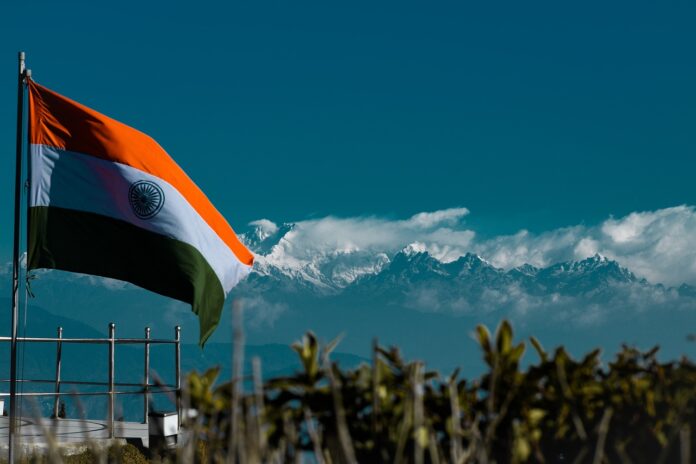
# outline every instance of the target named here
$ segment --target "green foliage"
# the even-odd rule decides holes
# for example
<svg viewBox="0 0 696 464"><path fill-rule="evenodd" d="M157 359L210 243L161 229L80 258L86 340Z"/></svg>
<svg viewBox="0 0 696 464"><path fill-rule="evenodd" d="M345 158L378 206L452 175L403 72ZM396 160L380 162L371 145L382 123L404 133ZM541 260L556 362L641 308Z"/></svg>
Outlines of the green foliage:
<svg viewBox="0 0 696 464"><path fill-rule="evenodd" d="M187 381L190 406L205 415L209 416L225 410L229 408L228 396L223 395L221 389L214 389L213 387L220 371L220 367L214 367L201 374L194 371L188 375Z"/></svg>
<svg viewBox="0 0 696 464"><path fill-rule="evenodd" d="M539 359L524 371L519 367L527 345L523 342L515 343L511 325L504 320L493 337L485 326L478 326L475 332L488 370L476 381L459 380L457 370L446 379L423 369L423 363L404 361L397 349L375 346L372 365L364 364L354 369L342 370L328 359L336 341L323 348L312 332L293 345L303 369L295 375L268 380L260 393L243 395L239 400L241 423L237 457L243 462L294 461L304 453L313 453L317 462L492 462L503 463L540 462L681 462L680 449L696 449L696 366L687 359L662 364L656 359L657 348L644 353L625 345L612 362L602 366L598 349L575 361L562 346L548 354L534 337L530 341ZM200 435L206 443L224 443L222 453L229 451L228 440L214 435L230 431L219 424L229 423L231 383L212 388L219 371L211 370L203 374L188 375L190 402L202 415Z"/></svg>
<svg viewBox="0 0 696 464"><path fill-rule="evenodd" d="M88 449L80 453L63 455L60 449L53 450L56 454L47 453L23 456L18 460L22 464L52 464L58 462L65 464L147 464L149 461L137 448L130 444L122 445L117 444L105 449L98 451Z"/></svg>

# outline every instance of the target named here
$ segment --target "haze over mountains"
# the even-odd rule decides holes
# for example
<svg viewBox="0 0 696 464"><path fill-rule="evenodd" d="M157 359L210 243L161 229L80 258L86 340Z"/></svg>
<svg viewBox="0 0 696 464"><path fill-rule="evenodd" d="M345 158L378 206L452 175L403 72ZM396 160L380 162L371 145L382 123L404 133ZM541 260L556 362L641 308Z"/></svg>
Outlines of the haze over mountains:
<svg viewBox="0 0 696 464"><path fill-rule="evenodd" d="M257 255L255 267L248 279L232 292L243 301L247 342L252 345L288 345L310 328L326 340L344 334L339 350L346 355L368 356L372 339L377 336L383 344L398 344L408 356L423 358L434 368L449 369L460 364L473 373L480 364L477 348L470 335L478 322L495 327L503 317L511 319L519 337L535 335L549 348L562 343L577 353L598 346L611 352L624 342L646 347L662 344L665 356L694 355L695 344L687 342L686 336L696 330L696 288L683 282L663 284L645 278L641 263L660 246L645 238L669 230L669 221L693 216L693 208L681 207L609 220L598 227L579 226L537 235L527 233L482 240L461 225L461 218L469 212L462 208L417 214L406 220L385 220L374 218L343 219L329 218L277 225L267 220L254 221L240 236ZM197 341L198 324L189 307L118 281L68 273L39 271L31 284L35 298L30 300L27 334L52 335L54 325L32 321L32 307L40 307L59 318L77 321L105 335L108 322L116 321L118 336L141 336L145 326L152 327L154 337L172 337L174 325L182 324L184 341L193 344ZM210 343L229 343L232 334L229 304ZM619 251L642 271L642 277L618 261L596 251ZM653 275L671 276L664 262L655 263ZM192 357L203 363L215 363L207 351ZM665 255L665 261L684 267L682 257ZM9 294L9 274L5 267L1 290ZM565 256L560 250L570 250L575 259L553 261L554 257ZM521 262L525 256L540 266ZM612 245L612 236L624 242ZM645 244L637 249L636 240ZM685 282L692 277L685 271Z"/></svg>
<svg viewBox="0 0 696 464"><path fill-rule="evenodd" d="M363 353L371 337L377 335L386 342L400 344L410 355L421 356L442 367L471 362L477 355L469 336L475 324L481 322L494 326L503 318L509 318L522 335L534 334L550 345L562 343L577 351L599 345L611 351L623 341L645 347L659 342L672 357L689 348L685 338L690 327L696 327L696 289L689 285L667 286L640 278L619 263L598 254L582 259L560 262L541 267L525 264L508 269L498 268L477 254L467 253L454 259L437 259L423 243L412 243L392 254L378 251L336 250L314 254L310 260L289 259L281 251L292 249L293 224L286 224L269 234L267 224L257 224L255 229L243 235L246 241L259 255L257 269L241 287L252 319L266 337L278 336L290 328L299 331L304 327L312 327L328 337L344 332L348 335L342 344Z"/></svg>

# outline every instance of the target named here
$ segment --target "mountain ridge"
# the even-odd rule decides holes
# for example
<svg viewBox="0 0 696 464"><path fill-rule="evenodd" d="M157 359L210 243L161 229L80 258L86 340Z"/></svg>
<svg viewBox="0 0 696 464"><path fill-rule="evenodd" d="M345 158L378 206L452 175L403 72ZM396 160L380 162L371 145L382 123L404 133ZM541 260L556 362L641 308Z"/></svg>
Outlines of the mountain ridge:
<svg viewBox="0 0 696 464"><path fill-rule="evenodd" d="M454 259L444 261L433 256L422 243L414 242L392 253L385 250L331 249L304 259L298 259L291 255L294 250L292 241L295 224L285 223L270 233L255 225L251 230L240 235L241 239L255 253L256 259L251 280L275 279L284 285L312 291L321 294L334 295L374 279L382 273L391 273L391 279L384 278L384 284L396 282L396 268L400 268L401 278L407 278L406 274L440 274L449 278L460 278L466 276L484 281L488 280L517 281L528 284L530 280L543 280L553 287L563 287L561 280L573 280L577 282L590 274L603 274L603 279L617 283L635 283L664 287L659 283L651 283L635 276L633 272L619 263L597 253L582 259L560 261L539 267L528 263L508 269L498 268L478 254L467 252ZM684 294L689 292L690 285L683 282ZM588 290L591 282L586 282Z"/></svg>

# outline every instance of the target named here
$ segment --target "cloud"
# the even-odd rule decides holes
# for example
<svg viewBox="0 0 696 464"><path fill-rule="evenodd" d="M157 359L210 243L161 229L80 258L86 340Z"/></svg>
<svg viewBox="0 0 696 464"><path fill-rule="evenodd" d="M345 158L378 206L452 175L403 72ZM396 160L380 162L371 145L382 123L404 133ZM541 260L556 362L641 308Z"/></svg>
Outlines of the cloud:
<svg viewBox="0 0 696 464"><path fill-rule="evenodd" d="M297 222L266 255L257 258L260 267L270 264L280 267L304 272L306 277L311 277L328 262L345 255L363 255L369 262L371 256L376 262L362 266L367 270L372 269L382 260L378 256L385 253L392 254L410 243L419 242L428 244L428 250L440 259L461 255L470 245L476 233L461 226L460 221L469 211L465 208L453 208L439 211L418 213L405 220L396 220L374 217L362 217L340 218L331 216ZM277 230L277 226L266 219L249 224L256 227L273 227ZM255 228L254 234L259 235Z"/></svg>
<svg viewBox="0 0 696 464"><path fill-rule="evenodd" d="M252 222L248 225L255 227L257 234L258 239L263 240L274 234L278 231L278 226L270 220L266 219L260 219Z"/></svg>
<svg viewBox="0 0 696 464"><path fill-rule="evenodd" d="M434 227L438 225L448 224L451 225L455 224L470 212L467 208L452 208L433 212L423 212L415 214L405 222L417 227L424 228Z"/></svg>
<svg viewBox="0 0 696 464"><path fill-rule="evenodd" d="M244 310L245 318L251 328L272 327L277 319L289 309L288 304L281 302L276 302L270 301L261 296L245 296L242 300Z"/></svg>
<svg viewBox="0 0 696 464"><path fill-rule="evenodd" d="M498 267L509 268L527 263L539 266L545 266L562 261L585 258L598 253L619 263L650 282L671 285L686 283L696 284L696 212L693 206L678 206L654 211L636 212L620 218L610 218L595 226L577 226L558 229L535 235L522 231L514 235L497 237L487 241L474 244L474 249Z"/></svg>
<svg viewBox="0 0 696 464"><path fill-rule="evenodd" d="M586 230L581 226L561 228L536 235L524 229L513 235L495 237L475 244L472 250L484 257L495 266L508 269L525 264L530 264L540 267L574 258L572 251L583 236Z"/></svg>
<svg viewBox="0 0 696 464"><path fill-rule="evenodd" d="M459 292L449 287L429 284L411 288L397 304L422 312L449 314L458 316L473 315L480 317L491 315L498 319L507 318L518 324L560 324L576 327L595 327L616 320L642 313L663 314L673 311L684 311L693 312L693 299L681 297L676 289L657 286L644 285L635 282L615 285L611 292L599 295L591 291L583 294L565 294L557 292L542 293L530 292L518 284L514 283L499 287L483 287L481 292L463 290Z"/></svg>
<svg viewBox="0 0 696 464"><path fill-rule="evenodd" d="M696 212L692 206L680 206L649 212L632 213L625 217L618 219L611 218L603 223L596 234L601 244L600 252L613 259L619 260L635 272L651 281L672 284L683 282L696 283Z"/></svg>
<svg viewBox="0 0 696 464"><path fill-rule="evenodd" d="M363 267L367 273L377 265L376 256L380 253L391 256L399 250L414 243L445 263L452 261L468 252L477 253L497 267L509 269L526 263L541 267L568 260L583 259L598 253L616 261L651 282L678 285L685 282L696 285L696 212L693 206L678 206L653 211L637 212L618 218L611 217L594 226L578 225L555 229L535 234L523 229L513 235L505 235L479 240L475 231L463 224L463 218L469 214L469 209L462 207L417 213L406 219L390 219L371 216L340 218L331 216L297 222L259 261L260 266L271 264L282 268L299 270L319 280L322 268L330 261L342 256L362 257L368 262ZM280 230L276 224L266 219L252 222L257 234L261 233L268 237ZM358 275L346 279L346 284Z"/></svg>

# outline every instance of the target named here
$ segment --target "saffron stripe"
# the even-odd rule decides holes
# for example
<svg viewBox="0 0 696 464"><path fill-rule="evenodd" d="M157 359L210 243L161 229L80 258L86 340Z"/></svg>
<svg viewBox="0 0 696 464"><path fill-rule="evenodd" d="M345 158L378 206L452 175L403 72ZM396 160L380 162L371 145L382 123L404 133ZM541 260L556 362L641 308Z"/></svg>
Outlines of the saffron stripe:
<svg viewBox="0 0 696 464"><path fill-rule="evenodd" d="M29 87L30 129L29 133L30 143L51 146L58 149L80 153L111 162L116 162L153 175L167 182L181 193L209 226L227 245L242 263L249 265L253 264L253 256L239 240L233 230L204 194L157 142L145 134L48 89L30 80Z"/></svg>

